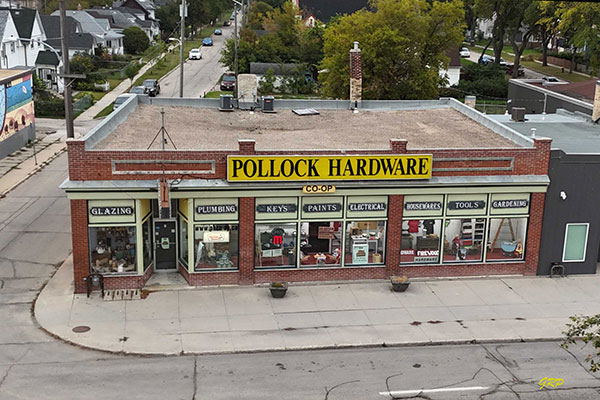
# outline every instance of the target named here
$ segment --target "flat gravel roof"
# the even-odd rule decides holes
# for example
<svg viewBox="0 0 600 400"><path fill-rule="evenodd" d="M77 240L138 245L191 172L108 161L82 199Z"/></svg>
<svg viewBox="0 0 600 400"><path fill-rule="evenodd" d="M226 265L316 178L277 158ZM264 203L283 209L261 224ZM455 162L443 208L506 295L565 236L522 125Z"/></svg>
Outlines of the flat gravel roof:
<svg viewBox="0 0 600 400"><path fill-rule="evenodd" d="M389 139L408 139L408 148L418 149L449 148L483 148L518 147L518 145L478 123L453 108L446 107L410 110L395 110L391 111L361 110L357 115L348 110L319 110L319 115L298 116L288 109L279 109L277 113L250 112L246 111L221 112L212 108L160 106L139 104L132 113L105 138L95 145L94 149L131 150L146 150L160 129L161 109L165 110L165 127L178 150L238 150L238 139L255 139L257 150L378 150L389 149ZM160 149L160 138L156 139L150 149ZM173 148L169 143L166 148Z"/></svg>

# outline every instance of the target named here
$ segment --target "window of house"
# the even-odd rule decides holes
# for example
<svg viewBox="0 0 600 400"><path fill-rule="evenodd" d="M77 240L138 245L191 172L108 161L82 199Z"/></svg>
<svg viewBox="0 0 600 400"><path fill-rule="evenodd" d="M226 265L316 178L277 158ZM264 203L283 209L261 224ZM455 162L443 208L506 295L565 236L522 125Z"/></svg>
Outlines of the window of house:
<svg viewBox="0 0 600 400"><path fill-rule="evenodd" d="M10 45L11 52L14 53L15 51L15 43L13 42L11 42Z"/></svg>
<svg viewBox="0 0 600 400"><path fill-rule="evenodd" d="M566 225L563 253L562 262L585 262L587 244L589 227L589 223L571 223Z"/></svg>

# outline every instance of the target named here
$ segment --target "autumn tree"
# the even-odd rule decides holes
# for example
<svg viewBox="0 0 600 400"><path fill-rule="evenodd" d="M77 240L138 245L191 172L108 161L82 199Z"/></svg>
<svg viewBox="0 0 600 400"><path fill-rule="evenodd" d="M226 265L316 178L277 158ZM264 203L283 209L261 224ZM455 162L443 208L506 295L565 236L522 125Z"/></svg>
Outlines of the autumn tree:
<svg viewBox="0 0 600 400"><path fill-rule="evenodd" d="M414 99L437 98L440 81L439 70L447 67L449 60L446 53L460 44L463 38L464 22L464 10L462 1L388 0L375 0L371 4L374 11L363 10L337 18L326 27L323 38L323 49L324 57L319 69L327 71L319 76L324 94L336 98L349 98L349 52L354 41L358 41L362 50L363 99Z"/></svg>

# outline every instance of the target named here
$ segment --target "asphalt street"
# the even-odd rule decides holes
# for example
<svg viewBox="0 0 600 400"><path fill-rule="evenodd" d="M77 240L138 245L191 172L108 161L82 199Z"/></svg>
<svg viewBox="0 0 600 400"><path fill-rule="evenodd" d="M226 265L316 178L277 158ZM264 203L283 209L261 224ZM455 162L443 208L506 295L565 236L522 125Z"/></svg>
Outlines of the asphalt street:
<svg viewBox="0 0 600 400"><path fill-rule="evenodd" d="M186 60L184 64L184 97L195 98L202 97L207 92L214 90L219 90L218 83L219 78L227 69L220 64L221 51L227 39L233 37L234 28L233 25L225 27L219 27L222 31L224 35L212 35L213 42L213 46L204 46L201 48L202 54L202 60ZM179 97L180 73L180 69L176 68L160 80L161 92L158 97ZM187 58L188 54L183 55Z"/></svg>
<svg viewBox="0 0 600 400"><path fill-rule="evenodd" d="M588 373L581 361L589 351L574 346L572 355L553 342L482 345L353 349L204 356L148 357L125 356L78 348L64 343L39 330L31 315L32 303L40 289L71 250L68 200L58 186L66 175L66 155L62 155L46 168L0 200L0 399L105 399L116 398L139 399L342 399L379 399L408 397L418 395L431 399L482 398L491 399L597 399L600 395L598 377ZM562 379L562 385L540 389L538 382L544 378Z"/></svg>

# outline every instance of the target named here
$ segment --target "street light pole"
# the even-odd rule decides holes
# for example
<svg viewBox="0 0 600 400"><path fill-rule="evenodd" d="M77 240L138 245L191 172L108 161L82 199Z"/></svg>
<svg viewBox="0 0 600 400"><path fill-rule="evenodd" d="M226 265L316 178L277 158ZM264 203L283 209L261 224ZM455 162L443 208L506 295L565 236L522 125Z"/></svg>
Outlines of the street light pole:
<svg viewBox="0 0 600 400"><path fill-rule="evenodd" d="M183 96L184 74L184 45L185 27L186 5L186 0L182 0L180 13L181 13L180 41L180 90L179 97L182 98Z"/></svg>
<svg viewBox="0 0 600 400"><path fill-rule="evenodd" d="M235 40L234 49L234 65L235 81L234 94L234 98L238 99L238 39L238 6L241 6L241 3L235 0L233 0L234 4L234 42Z"/></svg>
<svg viewBox="0 0 600 400"><path fill-rule="evenodd" d="M65 112L65 118L67 138L74 138L73 115L71 89L71 78L66 77L70 74L68 47L68 32L66 28L66 21L65 0L59 0L60 14L61 49L62 55L63 69L62 73L63 77Z"/></svg>

